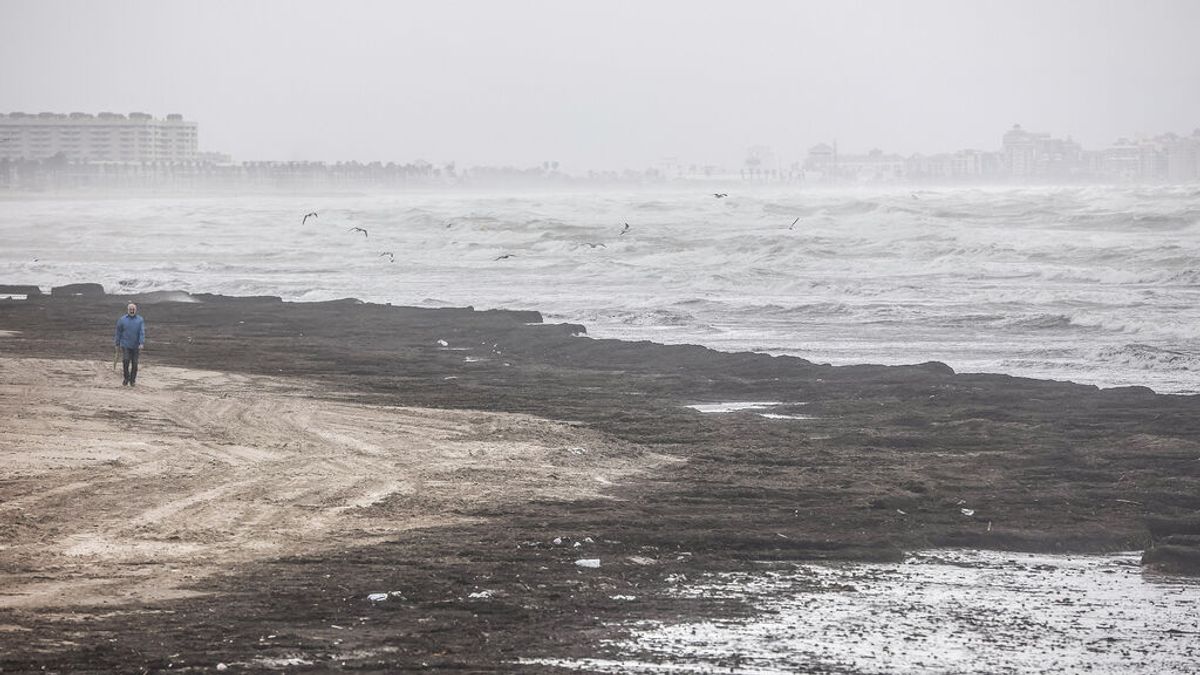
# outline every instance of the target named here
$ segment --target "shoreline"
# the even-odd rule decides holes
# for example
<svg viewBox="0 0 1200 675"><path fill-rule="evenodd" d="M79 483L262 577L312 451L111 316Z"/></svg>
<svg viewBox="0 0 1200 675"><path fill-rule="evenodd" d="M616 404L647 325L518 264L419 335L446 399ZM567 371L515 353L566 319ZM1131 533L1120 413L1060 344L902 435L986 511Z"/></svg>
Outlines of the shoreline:
<svg viewBox="0 0 1200 675"><path fill-rule="evenodd" d="M467 417L522 415L592 439L579 445L533 433L516 446L558 449L553 459L490 460L481 468L529 471L544 465L541 481L556 495L507 500L461 499L434 508L460 521L381 535L379 539L240 560L183 586L195 596L123 603L117 613L72 607L95 623L83 634L57 610L0 608L0 668L130 667L133 649L150 669L174 663L235 662L261 652L264 633L292 636L265 651L284 659L346 652L349 640L366 654L355 662L386 670L432 665L522 671L506 658L591 656L608 629L600 617L677 617L715 606L655 595L667 576L737 568L749 560L894 560L906 550L946 547L1053 552L1095 552L1146 548L1152 538L1147 519L1188 520L1200 507L1200 397L992 375L957 374L937 362L910 366L819 366L795 357L719 352L704 347L578 338L582 325L544 324L537 312L393 307L346 300L311 304L197 294L187 303L144 298L149 338L137 397L162 389L167 369L220 371L224 377L290 382L319 411L351 406L353 420L381 410L422 409ZM1 359L104 363L110 356L111 323L134 295L44 296L0 303ZM573 484L565 476L605 457L627 462L643 453L665 459L636 472ZM438 489L451 497L470 486L512 487L511 470L490 477L457 467ZM410 507L394 488L368 505L373 517L395 520ZM687 405L744 401L780 402L770 409L704 414ZM8 440L0 505L15 499L11 464L32 448ZM52 406L39 418L70 432L86 418L84 411ZM6 547L32 531L61 538L53 523L34 521L5 532ZM133 411L130 425L109 432L135 435L155 414ZM76 396L80 385L65 375L46 395ZM237 434L255 427L235 417L207 424ZM363 443L356 423L342 421L343 444ZM20 403L37 381L5 388L7 399ZM372 603L367 594L400 590L404 601ZM200 455L222 445L202 435L189 441ZM250 386L239 395L244 407L262 397ZM600 557L598 570L577 567L575 559ZM634 605L609 599L627 593L645 599ZM483 444L498 442L494 431L474 432ZM254 489L288 504L269 484ZM180 410L205 409L193 399L181 399ZM613 449L601 458L585 451L594 445ZM234 445L262 450L253 436ZM377 439L370 442L391 457L390 445ZM110 396L126 396L117 381Z"/></svg>
<svg viewBox="0 0 1200 675"><path fill-rule="evenodd" d="M662 331L651 331L652 335L608 325L599 329L567 316L549 314L537 308L520 309L509 306L496 306L478 310L474 304L457 304L431 300L423 304L405 305L374 299L365 300L350 296L316 300L295 296L265 295L229 295L207 291L163 290L138 292L125 289L109 292L99 283L74 283L58 286L20 283L0 284L0 300L22 301L29 298L50 297L56 292L92 297L119 297L154 303L169 301L187 302L191 297L270 298L283 303L300 304L315 304L350 301L371 305L420 310L468 310L515 313L537 318L537 323L561 324L575 326L587 337L628 343L649 342L663 346L698 347L725 354L751 353L764 356L794 358L833 367L911 367L929 363L937 363L947 366L956 374L975 376L999 376L1097 388L1101 390L1118 389L1144 389L1157 395L1170 396L1198 396L1200 392L1191 389L1179 390L1159 390L1149 384L1123 382L1107 377L1087 379L1076 377L1077 373L1028 373L1017 371L974 369L953 364L938 358L885 361L873 361L860 357L822 358L818 363L795 351L772 348L740 349L713 343L697 343L690 334L673 334L673 327Z"/></svg>

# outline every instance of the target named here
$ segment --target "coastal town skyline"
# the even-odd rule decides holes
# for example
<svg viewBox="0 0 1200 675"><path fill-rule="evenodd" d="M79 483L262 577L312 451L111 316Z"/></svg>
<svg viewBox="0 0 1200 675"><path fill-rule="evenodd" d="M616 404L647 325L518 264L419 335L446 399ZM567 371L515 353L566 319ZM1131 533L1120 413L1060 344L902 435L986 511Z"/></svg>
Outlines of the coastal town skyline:
<svg viewBox="0 0 1200 675"><path fill-rule="evenodd" d="M843 152L857 154L876 148L906 156L995 146L997 136L1015 123L1078 141L1084 148L1103 148L1121 138L1151 137L1169 131L1188 136L1200 118L1200 54L1190 26L1200 24L1200 4L1185 2L949 2L938 0L906 3L764 2L736 8L715 3L507 3L503 8L469 1L453 7L361 2L342 7L320 2L193 3L12 2L0 4L0 111L181 112L203 124L202 148L250 161L387 161L421 158L436 164L530 166L556 160L566 171L621 170L675 157L685 165L739 166L749 147L768 146L789 165L814 145L836 141ZM23 55L40 54L34 68Z"/></svg>
<svg viewBox="0 0 1200 675"><path fill-rule="evenodd" d="M1014 125L1002 134L999 147L983 145L946 152L915 152L907 156L877 148L846 152L837 140L817 143L805 149L775 149L764 144L747 147L743 161L732 166L670 157L660 158L643 167L628 166L617 172L585 167L565 167L556 159L530 165L460 165L455 159L381 158L366 162L240 158L200 145L199 123L174 112L160 118L144 112L57 113L44 111L36 114L20 112L0 113L0 185L11 185L22 162L43 165L109 165L199 167L243 167L275 173L306 167L306 172L321 171L325 167L402 168L407 179L412 173L431 178L457 180L473 173L494 176L507 172L523 173L529 178L556 176L663 180L682 179L737 179L755 182L862 183L917 182L1052 181L1185 182L1200 180L1200 125L1188 135L1169 131L1151 136L1122 137L1101 148L1086 148L1069 134L1063 137Z"/></svg>

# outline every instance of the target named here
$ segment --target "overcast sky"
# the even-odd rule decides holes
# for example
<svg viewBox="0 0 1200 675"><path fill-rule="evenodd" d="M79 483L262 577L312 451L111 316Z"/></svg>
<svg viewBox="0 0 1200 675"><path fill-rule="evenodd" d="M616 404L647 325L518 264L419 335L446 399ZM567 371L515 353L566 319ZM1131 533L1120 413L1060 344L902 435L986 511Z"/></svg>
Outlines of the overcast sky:
<svg viewBox="0 0 1200 675"><path fill-rule="evenodd" d="M843 153L878 148L902 153L999 148L1001 133L1015 122L1099 148L1120 137L1200 128L1200 0L1002 0L681 2L455 1L424 2L0 0L0 112L177 112L199 123L201 150L230 152L237 159L356 159L529 165L555 159L568 169L642 167L663 157L737 167L751 145L769 145L784 163L801 158L809 145L836 139Z"/></svg>

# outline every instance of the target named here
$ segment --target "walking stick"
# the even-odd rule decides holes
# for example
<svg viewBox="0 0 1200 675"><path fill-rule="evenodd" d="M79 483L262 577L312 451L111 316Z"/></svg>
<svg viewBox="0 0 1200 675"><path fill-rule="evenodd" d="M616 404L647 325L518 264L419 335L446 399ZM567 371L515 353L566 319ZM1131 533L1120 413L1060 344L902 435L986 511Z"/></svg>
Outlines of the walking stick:
<svg viewBox="0 0 1200 675"><path fill-rule="evenodd" d="M117 365L120 358L120 347L114 346L114 356L112 364L112 369L115 373Z"/></svg>

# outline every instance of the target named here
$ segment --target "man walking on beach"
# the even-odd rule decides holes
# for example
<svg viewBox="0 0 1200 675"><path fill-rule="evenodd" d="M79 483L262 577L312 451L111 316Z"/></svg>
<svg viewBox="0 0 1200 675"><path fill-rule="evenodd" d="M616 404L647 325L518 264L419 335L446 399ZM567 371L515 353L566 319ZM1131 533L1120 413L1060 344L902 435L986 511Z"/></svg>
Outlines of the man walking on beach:
<svg viewBox="0 0 1200 675"><path fill-rule="evenodd" d="M144 347L145 334L143 317L137 315L137 304L130 303L127 307L127 313L117 320L114 344L121 349L124 377L123 386L135 386L138 370L138 359L140 350Z"/></svg>

